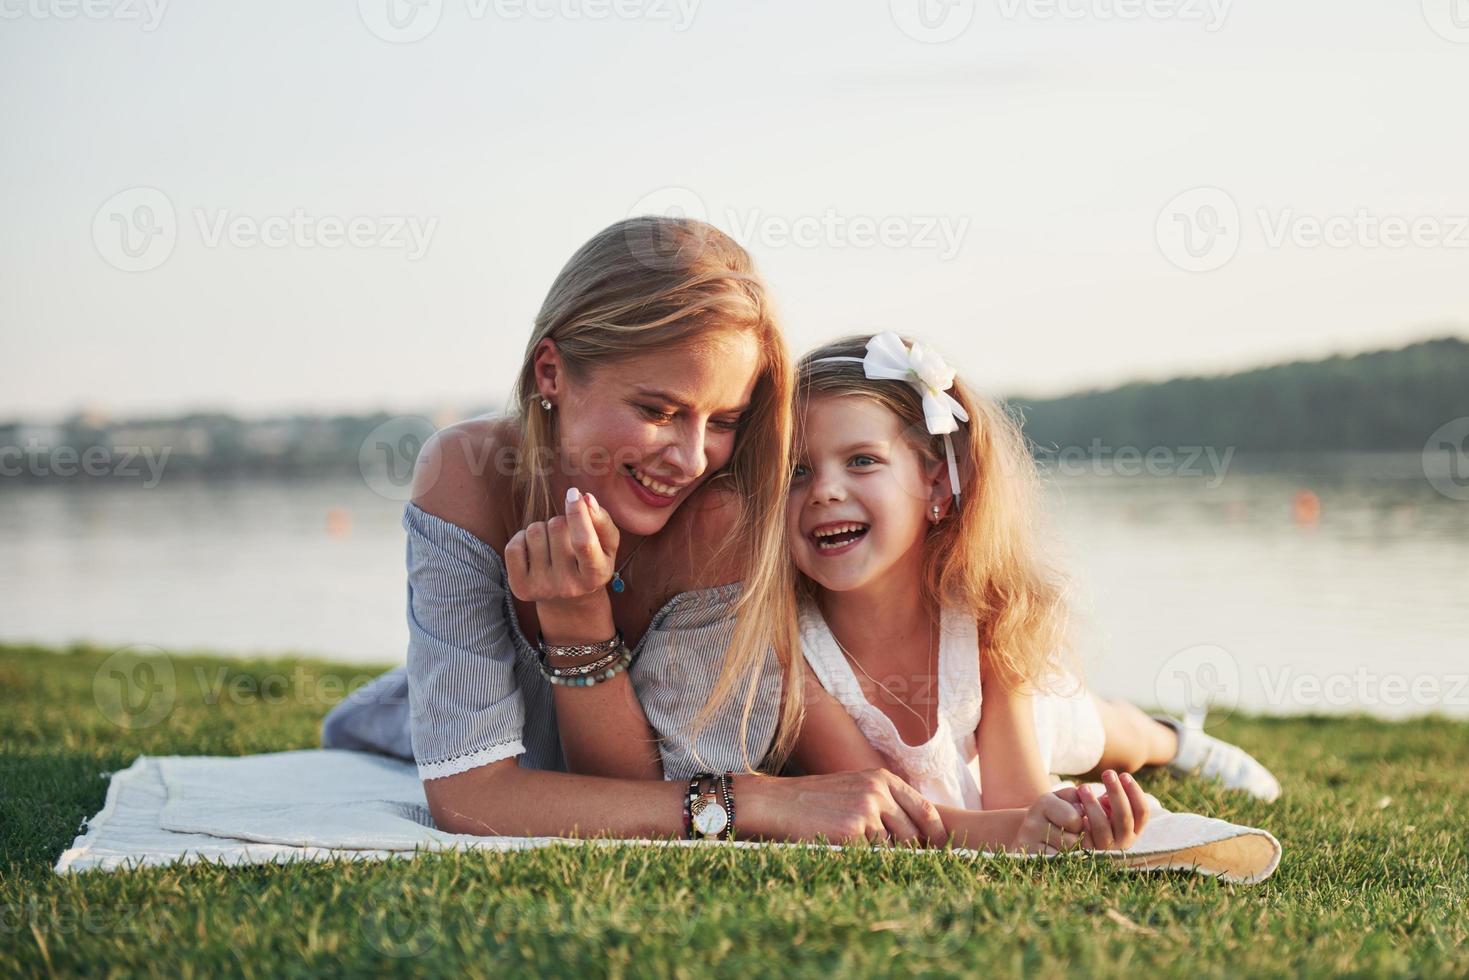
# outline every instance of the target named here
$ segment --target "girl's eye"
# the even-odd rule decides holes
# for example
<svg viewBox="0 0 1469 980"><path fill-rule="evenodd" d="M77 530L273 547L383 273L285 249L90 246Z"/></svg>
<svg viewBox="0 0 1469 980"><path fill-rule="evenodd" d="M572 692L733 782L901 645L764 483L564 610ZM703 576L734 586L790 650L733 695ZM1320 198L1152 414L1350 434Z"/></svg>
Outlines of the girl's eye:
<svg viewBox="0 0 1469 980"><path fill-rule="evenodd" d="M860 454L852 458L851 463L859 466L875 464L879 462L875 457L864 454Z"/></svg>
<svg viewBox="0 0 1469 980"><path fill-rule="evenodd" d="M810 473L806 466L798 464L793 468L791 476L793 480L804 478Z"/></svg>

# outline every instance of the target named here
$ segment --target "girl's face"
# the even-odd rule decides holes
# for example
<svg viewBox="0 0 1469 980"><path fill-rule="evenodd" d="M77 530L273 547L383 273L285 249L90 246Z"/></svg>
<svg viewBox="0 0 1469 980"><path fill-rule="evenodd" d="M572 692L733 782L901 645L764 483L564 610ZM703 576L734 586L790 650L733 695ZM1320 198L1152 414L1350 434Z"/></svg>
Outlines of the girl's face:
<svg viewBox="0 0 1469 980"><path fill-rule="evenodd" d="M802 453L793 471L787 511L787 528L793 560L801 571L825 589L842 593L881 583L888 574L905 563L920 567L937 466L928 463L904 435L904 424L898 416L871 399L850 395L817 395L808 402L801 428Z"/></svg>
<svg viewBox="0 0 1469 980"><path fill-rule="evenodd" d="M655 534L663 528L677 507L731 458L742 413L747 410L757 379L759 356L757 341L748 333L728 331L702 338L698 343L649 353L595 368L584 378L570 378L553 344L547 342L537 354L537 376L542 395L554 403L559 442L559 461L565 484L593 494L623 532L638 535ZM538 401L530 410L542 411Z"/></svg>

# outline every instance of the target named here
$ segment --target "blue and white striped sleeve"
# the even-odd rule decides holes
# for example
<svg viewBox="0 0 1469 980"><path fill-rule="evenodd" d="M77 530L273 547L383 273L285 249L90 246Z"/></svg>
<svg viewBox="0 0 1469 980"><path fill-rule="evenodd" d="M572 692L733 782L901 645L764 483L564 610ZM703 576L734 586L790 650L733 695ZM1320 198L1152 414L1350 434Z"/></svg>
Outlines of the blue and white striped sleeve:
<svg viewBox="0 0 1469 980"><path fill-rule="evenodd" d="M748 678L740 684L734 700L695 739L691 724L712 693L734 633L736 604L741 588L738 583L678 596L663 614L655 618L642 641L630 673L647 720L660 735L660 752L665 780L686 780L699 771L743 771L747 755L751 766L758 766L770 747L778 718L781 678L778 658L773 648L768 649L757 682L757 692L742 747L740 731Z"/></svg>
<svg viewBox="0 0 1469 980"><path fill-rule="evenodd" d="M508 598L502 560L489 545L464 529L428 513L409 502L404 509L403 525L407 533L407 617L410 636L407 657L412 747L421 779L437 779L524 754L525 701L516 679L516 644L507 613Z"/></svg>

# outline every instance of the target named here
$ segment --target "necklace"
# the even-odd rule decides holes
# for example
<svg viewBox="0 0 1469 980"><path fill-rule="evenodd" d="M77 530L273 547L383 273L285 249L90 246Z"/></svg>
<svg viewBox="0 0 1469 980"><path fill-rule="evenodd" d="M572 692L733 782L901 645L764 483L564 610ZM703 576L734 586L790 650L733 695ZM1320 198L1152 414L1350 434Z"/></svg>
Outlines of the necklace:
<svg viewBox="0 0 1469 980"><path fill-rule="evenodd" d="M920 715L904 700L898 697L894 692L871 675L860 662L841 643L836 637L834 631L829 631L838 648L869 680L880 688L899 704L918 718L924 727L924 734L929 734L929 723L926 715ZM930 621L929 668L929 676L931 680L935 678L936 670L934 662L935 658L932 621ZM934 731L938 728L937 708L935 706Z"/></svg>
<svg viewBox="0 0 1469 980"><path fill-rule="evenodd" d="M643 537L629 554L620 567L615 570L610 584L613 592L619 594L625 591L626 585L621 573L625 569L647 538Z"/></svg>

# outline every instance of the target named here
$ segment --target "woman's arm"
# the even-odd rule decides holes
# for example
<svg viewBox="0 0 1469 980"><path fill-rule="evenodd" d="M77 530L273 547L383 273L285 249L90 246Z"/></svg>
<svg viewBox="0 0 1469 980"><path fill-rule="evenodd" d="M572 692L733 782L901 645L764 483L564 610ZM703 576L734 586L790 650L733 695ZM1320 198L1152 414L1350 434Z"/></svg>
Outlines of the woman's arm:
<svg viewBox="0 0 1469 980"><path fill-rule="evenodd" d="M424 782L425 795L437 826L452 833L505 836L545 836L637 838L683 836L682 804L685 782L614 779L520 768L516 759L506 759L462 773ZM942 836L942 825L930 804L890 772L870 771L799 777L744 775L733 778L736 838L744 840L810 841L820 839L841 843L892 841L923 843Z"/></svg>
<svg viewBox="0 0 1469 980"><path fill-rule="evenodd" d="M1050 780L1041 757L1035 729L1034 703L1030 694L1016 690L999 677L999 671L984 669L982 683L982 712L976 735L982 780L982 803L985 810L1033 806L1036 800L1050 791Z"/></svg>
<svg viewBox="0 0 1469 980"><path fill-rule="evenodd" d="M523 530L512 533L507 505L514 492L512 477L482 463L493 458L511 436L504 422L473 420L445 428L425 443L415 467L411 499L421 509L470 532L501 552L508 572L521 577L528 571L531 544L544 564L552 563L550 525L555 524L570 540L566 517L543 523L534 539ZM626 671L612 679L591 687L554 686L553 695L563 754L569 771L637 779L662 779L661 759L653 735ZM579 599L537 601L537 617L548 642L570 644L603 641L614 633L610 602L603 588ZM590 559L594 540L599 544L610 532L598 527L584 501L577 504L579 544ZM611 550L615 557L617 530L610 528Z"/></svg>

